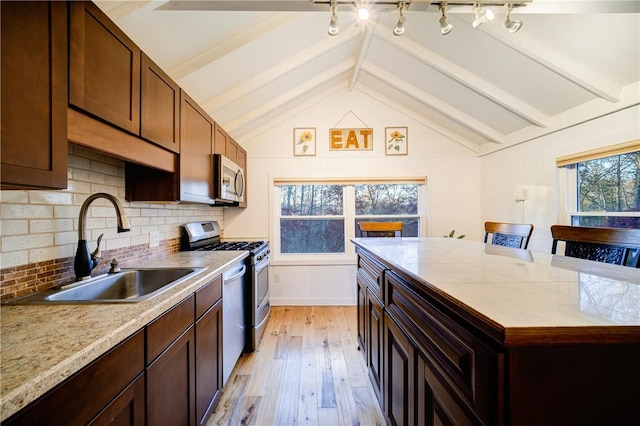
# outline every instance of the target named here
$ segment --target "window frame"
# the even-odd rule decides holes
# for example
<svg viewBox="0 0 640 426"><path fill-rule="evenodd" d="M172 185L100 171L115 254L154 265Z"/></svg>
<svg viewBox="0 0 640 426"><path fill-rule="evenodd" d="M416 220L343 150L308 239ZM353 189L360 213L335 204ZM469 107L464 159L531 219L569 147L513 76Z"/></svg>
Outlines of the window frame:
<svg viewBox="0 0 640 426"><path fill-rule="evenodd" d="M314 179L302 178L271 178L271 204L269 222L271 226L270 236L271 262L274 266L283 265L352 265L356 259L355 246L350 241L355 235L355 219L365 219L364 215L355 216L355 185L362 184L418 184L418 213L410 215L395 215L391 217L419 217L419 231L421 238L427 235L426 205L427 201L427 186L425 177L413 178L318 178ZM280 240L280 219L289 217L280 215L281 185L313 185L316 184L335 184L343 186L343 216L337 215L326 216L326 218L332 218L343 217L345 229L345 252L340 254L332 253L281 253ZM307 216L295 216L296 220ZM371 217L384 217L380 215Z"/></svg>
<svg viewBox="0 0 640 426"><path fill-rule="evenodd" d="M564 217L564 224L573 226L575 218L592 216L607 217L640 217L640 212L583 212L578 210L578 163L584 162L596 159L620 155L633 152L640 151L640 140L632 141L565 156L557 158L556 162L559 172L558 180L559 184L559 205L561 206L560 217Z"/></svg>

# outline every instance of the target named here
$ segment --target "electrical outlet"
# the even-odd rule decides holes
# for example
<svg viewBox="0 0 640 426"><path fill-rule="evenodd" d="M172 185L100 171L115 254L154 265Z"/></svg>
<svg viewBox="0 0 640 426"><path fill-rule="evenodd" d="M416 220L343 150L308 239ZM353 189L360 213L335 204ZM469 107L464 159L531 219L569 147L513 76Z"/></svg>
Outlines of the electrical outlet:
<svg viewBox="0 0 640 426"><path fill-rule="evenodd" d="M276 273L275 276L275 282L277 283L281 283L281 278L279 273Z"/></svg>
<svg viewBox="0 0 640 426"><path fill-rule="evenodd" d="M151 248L160 246L159 245L160 235L159 231L151 231L149 235L149 247Z"/></svg>

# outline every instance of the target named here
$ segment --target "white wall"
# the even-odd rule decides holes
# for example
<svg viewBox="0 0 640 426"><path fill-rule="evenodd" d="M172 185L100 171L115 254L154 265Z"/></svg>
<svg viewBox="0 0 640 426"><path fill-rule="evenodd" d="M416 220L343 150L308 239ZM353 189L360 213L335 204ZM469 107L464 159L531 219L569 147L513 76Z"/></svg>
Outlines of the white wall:
<svg viewBox="0 0 640 426"><path fill-rule="evenodd" d="M231 208L225 211L225 239L270 239L273 234L269 212L271 208L272 180L277 177L346 177L427 176L427 236L442 236L455 228L458 233L467 233L467 238L481 240L480 194L480 160L475 152L357 90L338 93L313 106L303 110L253 139L239 141L248 153L248 208L241 212ZM273 304L355 304L355 259L352 265L280 265L273 263L270 270L271 299ZM373 127L373 151L329 151L329 129L336 127ZM393 126L408 126L408 156L386 156L384 152L384 129ZM293 157L293 131L295 127L316 127L316 157Z"/></svg>
<svg viewBox="0 0 640 426"><path fill-rule="evenodd" d="M560 198L559 178L560 170L555 166L557 157L638 139L640 139L640 106L632 108L585 123L484 156L481 160L482 204L482 220L534 223L534 231L528 249L535 251L550 252L552 240L549 227L554 224L567 224L565 215L561 213L566 200ZM515 197L517 189L527 189L528 199L523 203L515 203Z"/></svg>

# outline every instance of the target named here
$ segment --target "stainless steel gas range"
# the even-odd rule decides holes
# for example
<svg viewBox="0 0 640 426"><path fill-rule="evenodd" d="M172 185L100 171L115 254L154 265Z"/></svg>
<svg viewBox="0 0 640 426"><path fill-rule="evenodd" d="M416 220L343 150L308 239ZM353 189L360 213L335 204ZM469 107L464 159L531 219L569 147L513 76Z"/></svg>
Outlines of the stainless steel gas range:
<svg viewBox="0 0 640 426"><path fill-rule="evenodd" d="M246 332L245 351L250 352L255 350L260 341L270 314L268 265L270 261L270 250L267 241L220 241L221 228L216 221L189 222L182 226L181 249L189 251L196 250L206 251L225 250L248 250L250 254L246 262L247 270L244 295L245 327ZM225 315L223 303L223 316Z"/></svg>

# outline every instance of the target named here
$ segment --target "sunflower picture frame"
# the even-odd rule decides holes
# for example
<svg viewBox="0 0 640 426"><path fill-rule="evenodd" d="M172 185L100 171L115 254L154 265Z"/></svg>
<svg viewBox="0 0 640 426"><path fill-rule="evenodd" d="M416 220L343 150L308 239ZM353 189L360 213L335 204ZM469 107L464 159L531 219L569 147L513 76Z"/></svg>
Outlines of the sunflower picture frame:
<svg viewBox="0 0 640 426"><path fill-rule="evenodd" d="M293 128L293 150L294 156L316 156L316 128Z"/></svg>
<svg viewBox="0 0 640 426"><path fill-rule="evenodd" d="M385 155L391 156L398 155L408 155L408 127L385 127Z"/></svg>

